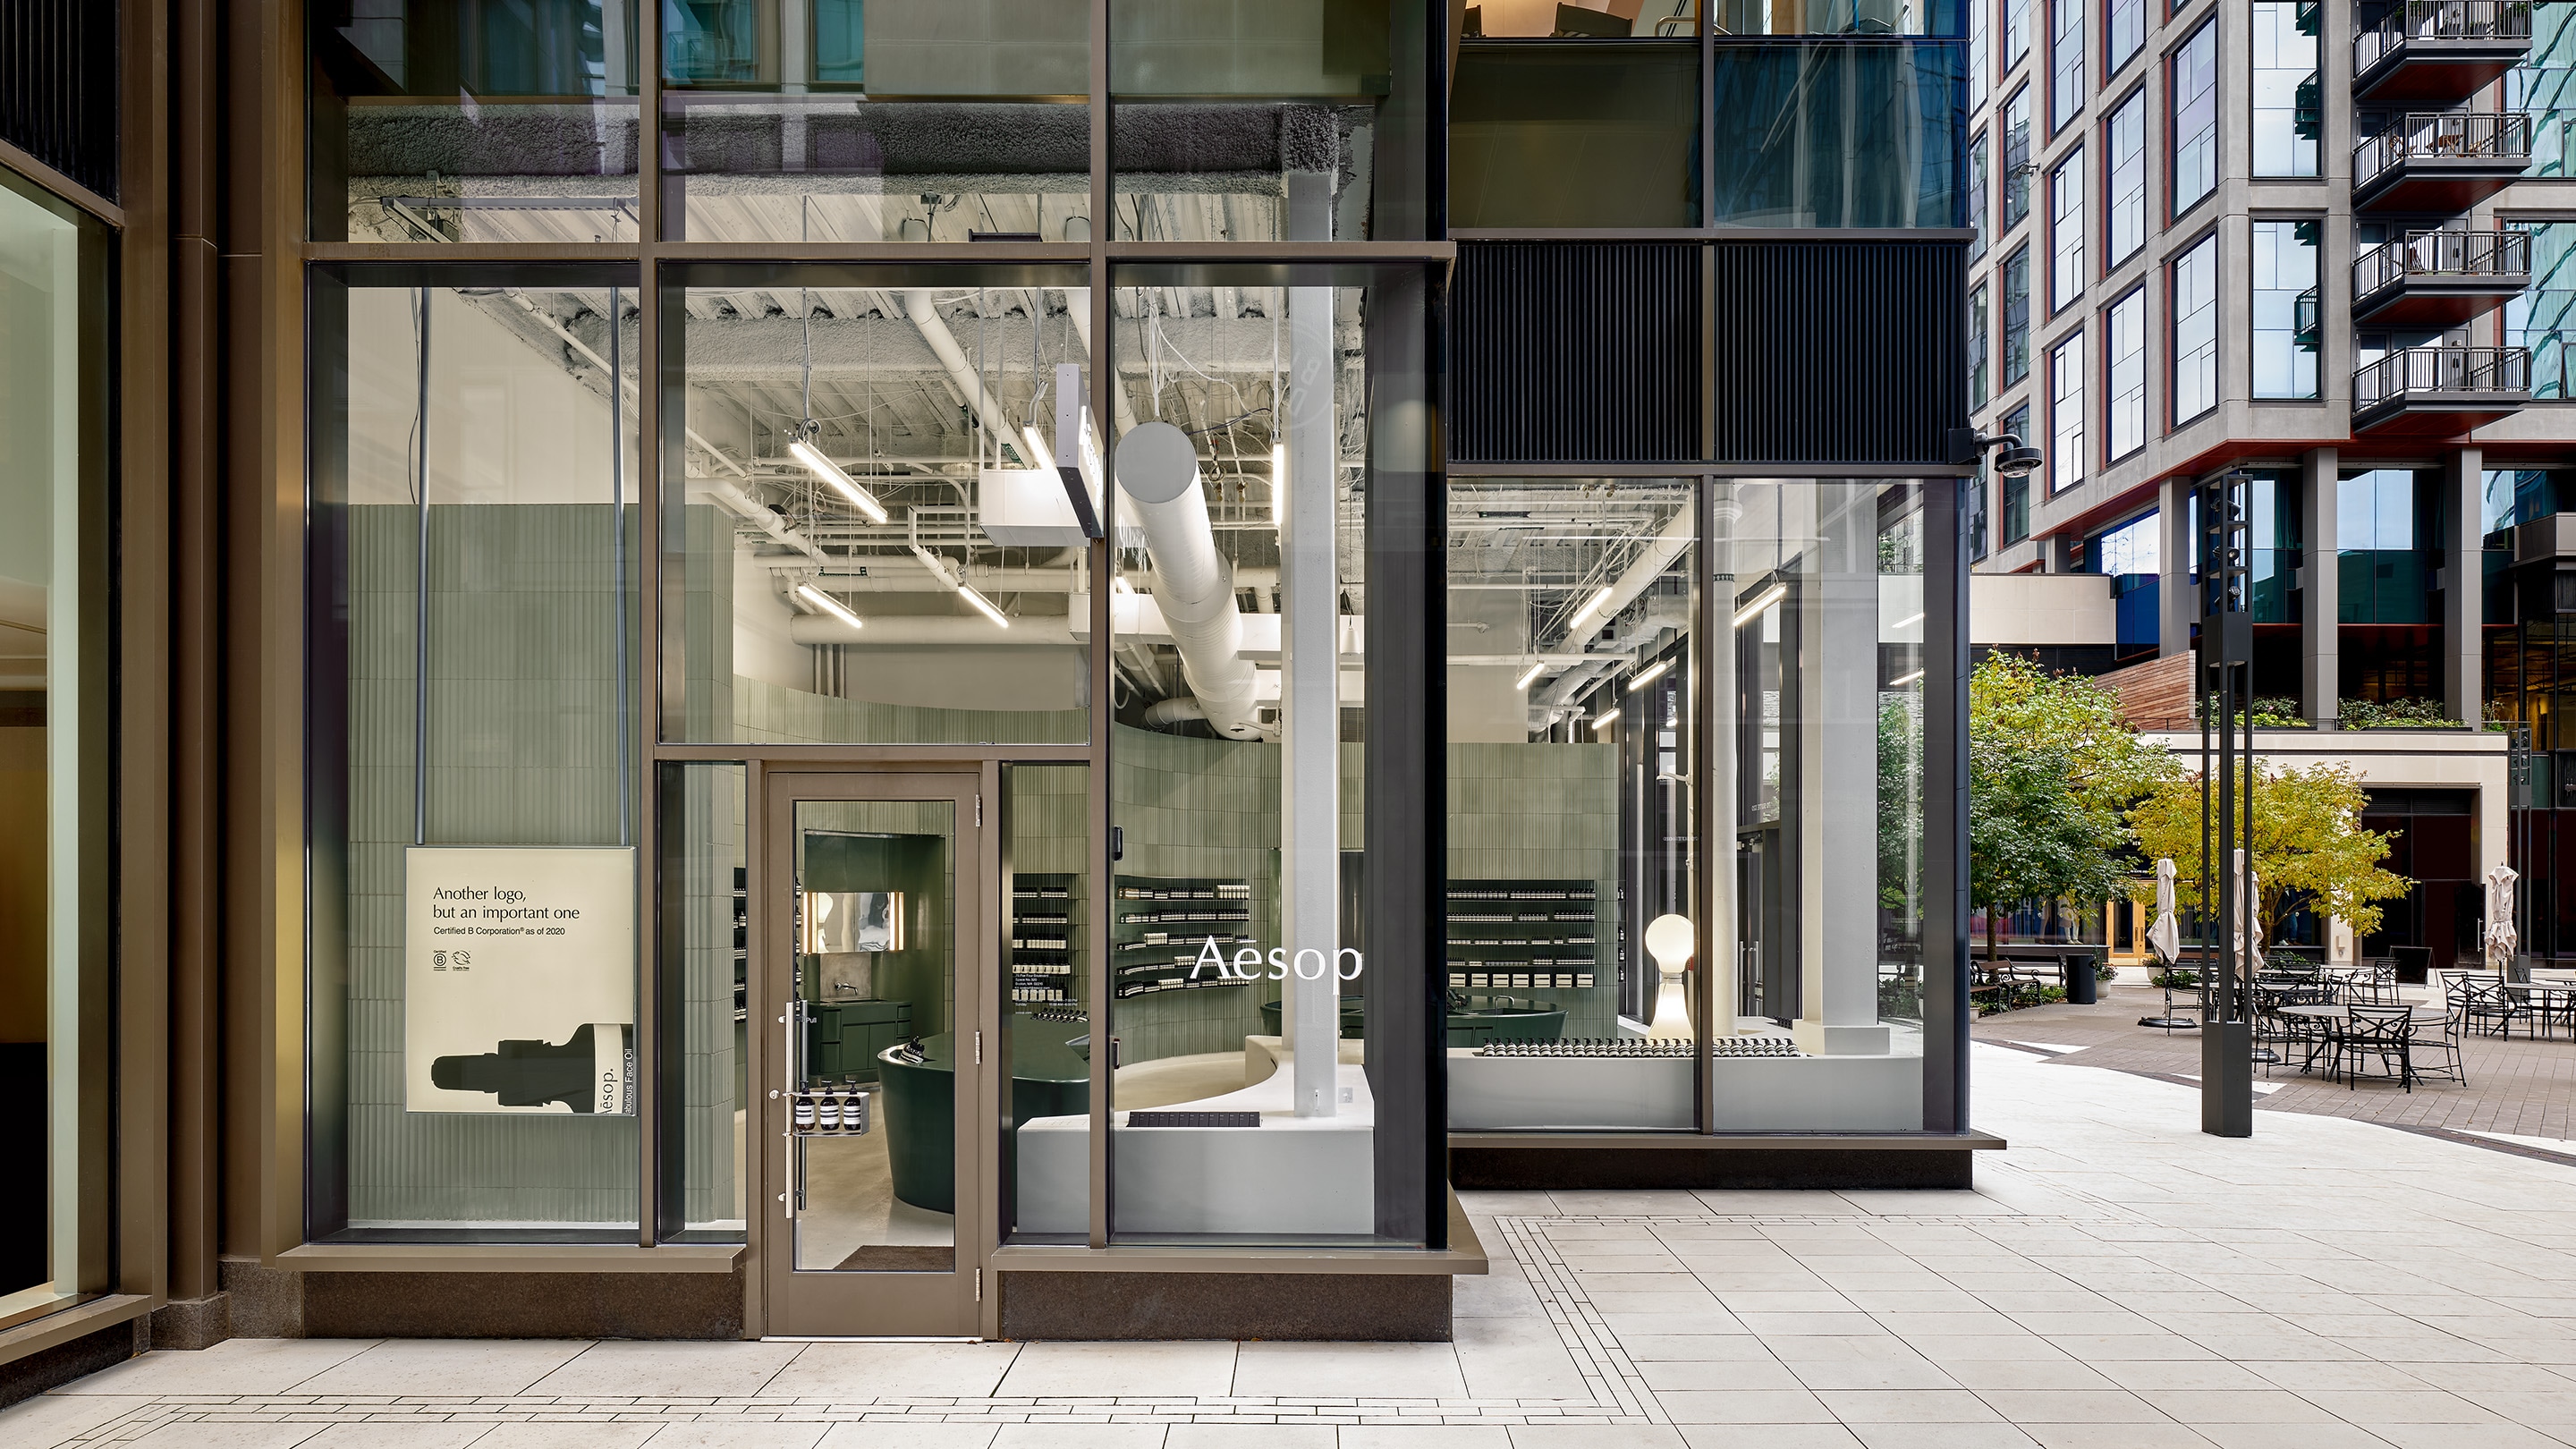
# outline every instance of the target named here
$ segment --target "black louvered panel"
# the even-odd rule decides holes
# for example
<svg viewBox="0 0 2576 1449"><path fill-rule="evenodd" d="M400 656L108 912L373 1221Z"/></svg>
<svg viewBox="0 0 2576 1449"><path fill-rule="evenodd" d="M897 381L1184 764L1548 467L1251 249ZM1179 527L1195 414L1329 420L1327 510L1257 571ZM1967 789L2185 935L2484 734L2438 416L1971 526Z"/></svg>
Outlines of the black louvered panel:
<svg viewBox="0 0 2576 1449"><path fill-rule="evenodd" d="M0 137L95 193L112 199L116 196L117 6L108 0L8 0L0 5Z"/></svg>
<svg viewBox="0 0 2576 1449"><path fill-rule="evenodd" d="M1692 461L1698 454L1700 248L1692 243L1499 242L1461 244L1451 290L1453 457L1467 463Z"/></svg>
<svg viewBox="0 0 2576 1449"><path fill-rule="evenodd" d="M1716 348L1711 389L1717 460L1728 462L1935 464L1946 461L1948 430L1965 427L1965 243L1892 240L1724 241L1715 245Z"/></svg>

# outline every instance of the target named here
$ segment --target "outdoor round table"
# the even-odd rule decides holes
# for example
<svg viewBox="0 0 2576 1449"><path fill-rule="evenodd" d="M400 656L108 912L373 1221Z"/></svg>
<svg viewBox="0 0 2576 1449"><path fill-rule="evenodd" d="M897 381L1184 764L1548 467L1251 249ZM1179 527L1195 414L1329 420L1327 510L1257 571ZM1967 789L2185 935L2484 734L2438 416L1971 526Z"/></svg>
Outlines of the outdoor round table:
<svg viewBox="0 0 2576 1449"><path fill-rule="evenodd" d="M2518 994L2526 999L2541 998L2538 1002L2542 1033L2546 1033L2552 1017L2569 1021L2572 1032L2576 1032L2576 981L2542 979L2523 982L2504 981L2503 988L2509 994Z"/></svg>

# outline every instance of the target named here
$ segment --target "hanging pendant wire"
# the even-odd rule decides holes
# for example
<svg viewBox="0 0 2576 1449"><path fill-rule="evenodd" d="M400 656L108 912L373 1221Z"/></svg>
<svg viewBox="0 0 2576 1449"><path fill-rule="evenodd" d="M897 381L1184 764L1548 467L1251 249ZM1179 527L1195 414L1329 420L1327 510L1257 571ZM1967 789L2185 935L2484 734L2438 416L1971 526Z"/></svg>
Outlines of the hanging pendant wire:
<svg viewBox="0 0 2576 1449"><path fill-rule="evenodd" d="M415 317L416 347L416 409L414 425L418 440L415 462L416 544L414 779L414 845L425 844L428 751L430 623L429 446L428 419L431 347L431 289L425 285L417 290Z"/></svg>

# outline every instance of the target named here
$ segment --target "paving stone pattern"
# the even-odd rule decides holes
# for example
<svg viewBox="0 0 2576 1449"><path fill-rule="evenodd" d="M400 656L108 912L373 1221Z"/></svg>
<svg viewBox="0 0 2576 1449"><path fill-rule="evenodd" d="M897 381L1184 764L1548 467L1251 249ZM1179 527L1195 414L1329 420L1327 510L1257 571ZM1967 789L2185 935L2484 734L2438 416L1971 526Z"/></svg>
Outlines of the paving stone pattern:
<svg viewBox="0 0 2576 1449"><path fill-rule="evenodd" d="M2333 1115L2271 1110L2242 1141L2200 1135L2195 1090L2148 1074L2087 1069L2074 1058L1981 1044L1974 1053L1977 1122L2013 1143L1981 1161L1975 1192L1577 1192L1468 1194L1495 1273L1461 1281L1454 1344L651 1343L237 1340L200 1353L156 1353L0 1413L0 1445L496 1449L1506 1449L1979 1449L1983 1446L2433 1449L2576 1445L2576 1164ZM2036 1040L2074 1046L2071 1024Z"/></svg>

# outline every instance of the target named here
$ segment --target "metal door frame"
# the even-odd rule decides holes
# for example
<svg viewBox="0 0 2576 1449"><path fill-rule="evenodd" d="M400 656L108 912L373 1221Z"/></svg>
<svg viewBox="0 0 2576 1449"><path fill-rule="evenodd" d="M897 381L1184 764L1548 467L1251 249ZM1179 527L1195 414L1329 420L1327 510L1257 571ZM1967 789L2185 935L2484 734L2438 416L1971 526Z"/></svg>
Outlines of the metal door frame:
<svg viewBox="0 0 2576 1449"><path fill-rule="evenodd" d="M995 1300L985 1287L999 1226L994 1193L999 1144L990 1126L998 1036L1000 829L987 801L998 801L998 762L806 764L760 768L749 796L751 852L748 985L755 1007L748 1045L750 1169L754 1179L749 1229L754 1305L750 1320L763 1337L984 1337L993 1332ZM787 1104L780 1092L790 978L787 970L794 854L794 805L801 801L940 801L954 802L955 911L953 986L958 1037L955 1266L951 1273L796 1270L790 1220Z"/></svg>

